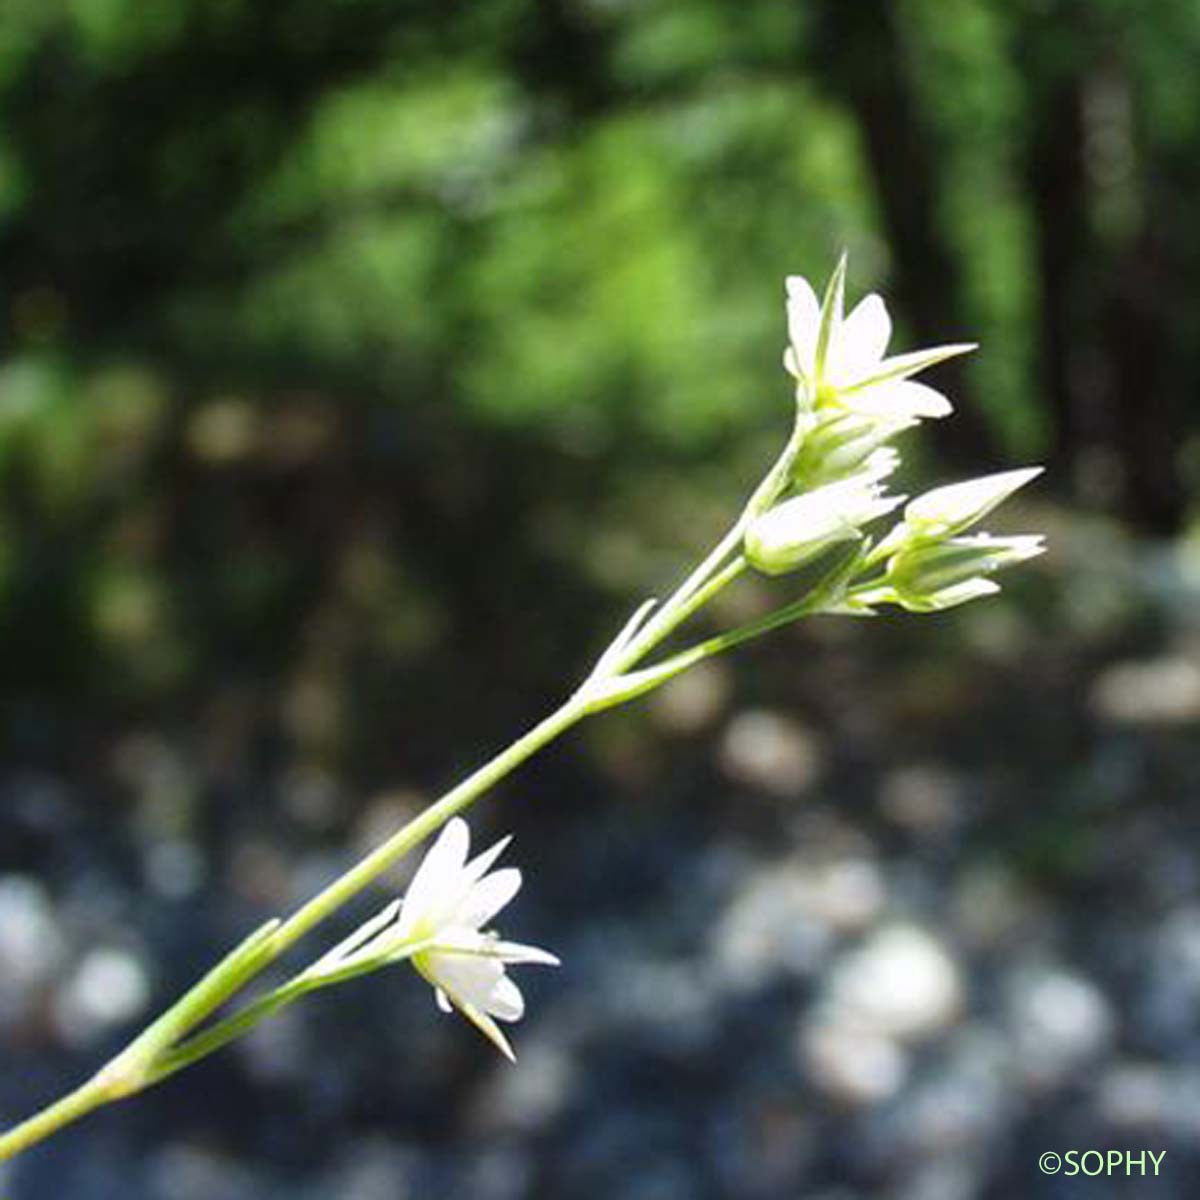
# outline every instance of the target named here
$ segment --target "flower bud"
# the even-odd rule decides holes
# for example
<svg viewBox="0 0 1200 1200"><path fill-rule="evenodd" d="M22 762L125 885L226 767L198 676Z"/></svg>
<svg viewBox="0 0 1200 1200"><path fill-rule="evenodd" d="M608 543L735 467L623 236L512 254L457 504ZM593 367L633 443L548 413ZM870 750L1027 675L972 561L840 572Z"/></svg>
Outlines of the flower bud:
<svg viewBox="0 0 1200 1200"><path fill-rule="evenodd" d="M945 609L997 591L999 587L987 578L993 572L1037 556L1045 550L1041 536L992 537L986 533L932 543L910 543L891 558L887 568L887 581L894 591L897 602L910 611L924 612Z"/></svg>
<svg viewBox="0 0 1200 1200"><path fill-rule="evenodd" d="M877 481L894 469L895 461L876 459L876 464L851 478L823 486L784 501L751 522L745 537L745 554L753 566L769 574L782 574L798 568L838 543L861 538L860 527L897 507L905 497L884 495L885 487Z"/></svg>
<svg viewBox="0 0 1200 1200"><path fill-rule="evenodd" d="M822 419L805 438L793 468L793 477L801 486L814 487L844 478L860 470L893 437L917 424L916 420L894 420L874 418L853 413L841 413Z"/></svg>
<svg viewBox="0 0 1200 1200"><path fill-rule="evenodd" d="M904 520L909 537L922 540L947 538L971 526L1016 491L1042 472L1041 467L999 473L932 490L910 502L905 509Z"/></svg>

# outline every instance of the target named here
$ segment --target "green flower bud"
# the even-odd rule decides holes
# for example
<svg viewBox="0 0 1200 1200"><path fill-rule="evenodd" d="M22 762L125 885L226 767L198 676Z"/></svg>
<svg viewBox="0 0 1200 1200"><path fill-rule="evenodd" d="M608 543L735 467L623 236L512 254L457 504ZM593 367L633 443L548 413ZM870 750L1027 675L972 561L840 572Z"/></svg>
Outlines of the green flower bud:
<svg viewBox="0 0 1200 1200"><path fill-rule="evenodd" d="M838 413L820 421L805 438L793 468L793 478L805 487L814 487L841 479L858 471L895 436L918 423L915 419L892 420L869 417L853 413Z"/></svg>
<svg viewBox="0 0 1200 1200"><path fill-rule="evenodd" d="M909 537L924 540L947 538L971 526L1016 491L1042 472L1042 468L1037 467L999 473L935 489L910 502L905 509L904 521Z"/></svg>
<svg viewBox="0 0 1200 1200"><path fill-rule="evenodd" d="M768 574L784 574L810 562L832 546L861 537L860 526L889 512L903 502L904 497L886 496L879 480L893 469L895 463L889 458L849 479L825 485L782 502L751 522L745 537L745 553L751 564Z"/></svg>
<svg viewBox="0 0 1200 1200"><path fill-rule="evenodd" d="M1045 550L1041 536L994 537L986 533L932 543L909 543L888 561L887 581L893 590L897 602L910 611L922 612L946 609L998 591L999 587L986 577L995 571L1035 557Z"/></svg>

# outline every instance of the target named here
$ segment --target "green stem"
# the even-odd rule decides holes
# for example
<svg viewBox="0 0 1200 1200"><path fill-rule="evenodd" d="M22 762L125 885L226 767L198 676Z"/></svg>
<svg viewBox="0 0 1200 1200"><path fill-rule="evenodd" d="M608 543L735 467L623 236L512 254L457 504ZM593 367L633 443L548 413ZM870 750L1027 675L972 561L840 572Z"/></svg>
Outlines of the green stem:
<svg viewBox="0 0 1200 1200"><path fill-rule="evenodd" d="M788 477L803 440L803 432L798 423L783 451L754 491L737 520L703 561L695 568L658 611L615 659L611 672L618 674L634 665L746 568L747 562L740 554L732 561L728 561L741 544L748 524L759 512L770 505L787 484Z"/></svg>
<svg viewBox="0 0 1200 1200"><path fill-rule="evenodd" d="M748 521L747 512L743 514L701 563L684 581L616 658L612 666L612 674L618 674L634 665L710 598L713 592L704 586L710 583L713 575L740 544ZM704 597L697 602L696 597L701 593Z"/></svg>
<svg viewBox="0 0 1200 1200"><path fill-rule="evenodd" d="M186 1060L172 1058L171 1047L300 938L368 886L401 857L536 752L578 722L591 710L585 695L576 694L500 754L466 778L282 923L271 921L229 955L103 1069L80 1088L0 1136L0 1161L10 1158L105 1103L138 1092L245 1032L275 1008L297 997L272 993L190 1042Z"/></svg>
<svg viewBox="0 0 1200 1200"><path fill-rule="evenodd" d="M0 1162L63 1128L98 1106L140 1091L236 1039L267 1017L319 985L302 975L185 1042L182 1038L317 925L354 898L408 852L538 751L601 706L588 689L599 681L592 680L493 759L466 778L281 923L271 921L225 959L86 1084L0 1136ZM631 668L746 567L742 557L727 561L741 540L751 505L741 518L606 670L608 679Z"/></svg>
<svg viewBox="0 0 1200 1200"><path fill-rule="evenodd" d="M372 960L352 961L339 968L331 968L316 975L311 968L221 1021L163 1053L153 1068L151 1082L157 1082L213 1053L251 1030L262 1021L309 993L377 971L380 965L378 961ZM388 965L407 960L434 944L428 941L409 943L388 957Z"/></svg>
<svg viewBox="0 0 1200 1200"><path fill-rule="evenodd" d="M363 891L397 861L539 750L591 713L625 701L663 683L686 666L792 618L793 606L754 626L713 639L644 671L626 674L685 621L744 571L748 563L738 551L748 523L784 489L803 435L799 422L782 454L758 486L733 526L641 629L618 652L619 638L584 685L556 710L430 806L281 923L271 921L224 959L89 1082L0 1137L0 1162L54 1133L99 1105L135 1093L224 1046L305 993L325 983L303 974L190 1038L188 1034L306 934Z"/></svg>
<svg viewBox="0 0 1200 1200"><path fill-rule="evenodd" d="M576 694L497 756L462 781L299 909L278 928L272 938L273 951L278 955L364 889L401 858L453 816L468 806L527 759L588 715L589 709L585 699Z"/></svg>
<svg viewBox="0 0 1200 1200"><path fill-rule="evenodd" d="M315 984L300 978L257 999L235 1014L165 1052L153 1066L150 1082L156 1083L212 1053L251 1030L254 1026L315 988Z"/></svg>
<svg viewBox="0 0 1200 1200"><path fill-rule="evenodd" d="M673 675L711 656L728 651L741 644L816 611L815 597L811 595L791 604L783 607L754 622L725 633L717 635L697 644L665 661L661 666L665 670L671 669Z"/></svg>
<svg viewBox="0 0 1200 1200"><path fill-rule="evenodd" d="M7 1160L99 1106L136 1093L149 1084L154 1063L166 1048L236 992L270 961L269 939L280 923L271 920L254 932L225 957L192 988L85 1084L0 1136L0 1161Z"/></svg>
<svg viewBox="0 0 1200 1200"><path fill-rule="evenodd" d="M0 1161L6 1160L20 1153L82 1117L94 1109L118 1098L102 1077L98 1075L0 1136Z"/></svg>

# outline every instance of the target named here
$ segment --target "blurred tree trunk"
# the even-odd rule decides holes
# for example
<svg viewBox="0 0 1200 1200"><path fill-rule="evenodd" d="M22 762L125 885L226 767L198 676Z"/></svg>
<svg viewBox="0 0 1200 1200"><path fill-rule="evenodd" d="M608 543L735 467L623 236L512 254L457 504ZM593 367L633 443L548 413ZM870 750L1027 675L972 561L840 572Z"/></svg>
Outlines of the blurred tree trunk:
<svg viewBox="0 0 1200 1200"><path fill-rule="evenodd" d="M584 6L565 0L535 0L516 27L509 49L509 58L514 73L529 94L560 103L569 117L576 121L600 115L615 103L617 96L611 69L609 39Z"/></svg>
<svg viewBox="0 0 1200 1200"><path fill-rule="evenodd" d="M1166 366L1170 352L1167 323L1163 318L1164 269L1152 226L1146 221L1137 240L1114 266L1112 289L1103 326L1113 365L1116 451L1122 467L1122 512L1136 527L1154 535L1171 536L1181 532L1185 515L1185 494L1179 472L1178 451L1180 432Z"/></svg>
<svg viewBox="0 0 1200 1200"><path fill-rule="evenodd" d="M898 36L891 4L885 0L826 0L816 17L810 69L818 73L827 89L841 98L858 118L895 270L894 296L919 345L948 340L956 312L962 312L962 281L952 255L941 234L939 219L939 187L931 132L925 128L911 92L906 51ZM983 418L967 399L952 421L937 423L930 432L939 452L949 460L973 467L996 456L995 445ZM958 397L968 397L963 360L954 360L938 369L937 384Z"/></svg>
<svg viewBox="0 0 1200 1200"><path fill-rule="evenodd" d="M1037 351L1038 369L1053 421L1050 469L1072 470L1080 446L1101 441L1103 433L1093 394L1077 395L1073 357L1086 349L1077 345L1078 330L1085 324L1078 309L1081 296L1079 269L1087 254L1087 208L1083 152L1084 134L1079 80L1073 76L1060 82L1038 107L1027 159L1028 185L1034 208L1041 303Z"/></svg>
<svg viewBox="0 0 1200 1200"><path fill-rule="evenodd" d="M1025 28L1016 52L1026 74L1031 120L1026 172L1036 226L1042 308L1039 326L1039 369L1054 424L1051 466L1102 501L1109 500L1137 529L1164 537L1179 532L1185 509L1176 453L1178 434L1165 366L1173 352L1162 298L1171 268L1153 226L1148 198L1156 174L1147 161L1155 151L1133 117L1136 100L1119 30L1100 27L1086 4L1063 0ZM1097 461L1108 481L1092 478Z"/></svg>

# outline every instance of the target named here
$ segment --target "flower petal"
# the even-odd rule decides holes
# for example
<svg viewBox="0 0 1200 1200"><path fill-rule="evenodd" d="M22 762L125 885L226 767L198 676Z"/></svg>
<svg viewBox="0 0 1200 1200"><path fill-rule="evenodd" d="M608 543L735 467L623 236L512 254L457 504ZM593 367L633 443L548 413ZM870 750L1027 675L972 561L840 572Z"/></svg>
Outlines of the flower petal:
<svg viewBox="0 0 1200 1200"><path fill-rule="evenodd" d="M794 373L811 380L820 324L820 304L813 289L805 278L798 276L790 276L786 278L788 327L789 340L794 352L790 370L794 367Z"/></svg>
<svg viewBox="0 0 1200 1200"><path fill-rule="evenodd" d="M486 1010L504 975L503 965L494 959L462 955L442 955L431 951L419 960L421 972L448 998L449 1002L474 1024L511 1061L516 1061L511 1046ZM506 998L511 1002L506 989L500 988L502 1007Z"/></svg>
<svg viewBox="0 0 1200 1200"><path fill-rule="evenodd" d="M464 874L473 882L482 878L511 842L513 837L509 835L500 839L489 848L467 863Z"/></svg>
<svg viewBox="0 0 1200 1200"><path fill-rule="evenodd" d="M515 1063L516 1057L511 1045L508 1040L490 1016L471 1005L464 1005L459 1008L464 1016L474 1024L496 1047L509 1061Z"/></svg>
<svg viewBox="0 0 1200 1200"><path fill-rule="evenodd" d="M505 941L495 941L489 950L507 965L526 964L561 966L561 960L551 952L534 946Z"/></svg>
<svg viewBox="0 0 1200 1200"><path fill-rule="evenodd" d="M518 868L505 868L487 876L474 885L455 915L456 923L477 929L486 924L513 899L521 887L522 875Z"/></svg>
<svg viewBox="0 0 1200 1200"><path fill-rule="evenodd" d="M525 1011L524 998L519 988L513 980L503 975L496 983L489 997L485 1011L500 1020L513 1022L521 1019Z"/></svg>
<svg viewBox="0 0 1200 1200"><path fill-rule="evenodd" d="M911 421L923 418L941 418L953 412L951 402L933 387L910 380L889 380L878 384L838 395L839 402L852 412L900 421Z"/></svg>
<svg viewBox="0 0 1200 1200"><path fill-rule="evenodd" d="M890 380L907 378L943 361L978 349L978 343L949 344L889 357L878 364L878 368L867 377L854 381L852 385L846 385L847 390L856 390L875 386L880 383Z"/></svg>
<svg viewBox="0 0 1200 1200"><path fill-rule="evenodd" d="M421 964L428 978L447 992L456 1004L471 1003L483 1009L497 981L504 974L504 964L494 957L462 953L445 953L435 950L422 955Z"/></svg>
<svg viewBox="0 0 1200 1200"><path fill-rule="evenodd" d="M891 336L892 324L883 301L877 294L872 293L865 297L843 322L835 344L830 347L828 368L825 375L834 386L848 385L868 376L878 368Z"/></svg>
<svg viewBox="0 0 1200 1200"><path fill-rule="evenodd" d="M448 822L418 868L404 898L395 934L401 938L409 936L417 922L424 920L437 925L448 907L458 901L461 892L460 877L469 851L470 835L466 821L456 817Z"/></svg>
<svg viewBox="0 0 1200 1200"><path fill-rule="evenodd" d="M924 604L910 604L902 600L903 605L917 611L941 611L968 603L974 600L999 593L1001 589L999 585L990 579L978 578L948 587L924 600Z"/></svg>

